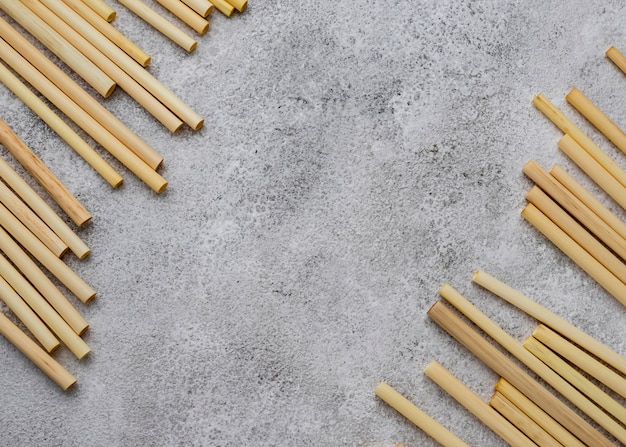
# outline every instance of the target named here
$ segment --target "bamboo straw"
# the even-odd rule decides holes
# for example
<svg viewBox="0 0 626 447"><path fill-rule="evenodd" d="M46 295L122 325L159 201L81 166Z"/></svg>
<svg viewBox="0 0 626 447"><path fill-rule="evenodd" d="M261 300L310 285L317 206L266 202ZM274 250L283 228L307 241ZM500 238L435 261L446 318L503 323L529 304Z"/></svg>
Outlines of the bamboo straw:
<svg viewBox="0 0 626 447"><path fill-rule="evenodd" d="M580 392L551 369L526 350L512 337L503 330L449 285L444 285L440 290L440 296L453 306L512 355L593 420L623 443L626 441L626 430L618 424ZM504 375L500 374L512 383L526 395L531 396L523 389ZM560 421L563 425L574 433L571 427ZM538 404L543 407L537 400L537 396L533 396ZM575 433L583 441L580 435Z"/></svg>
<svg viewBox="0 0 626 447"><path fill-rule="evenodd" d="M573 447L585 447L585 445L538 406L527 397L505 380L500 378L494 387L496 391L505 397L527 415L547 432L564 446Z"/></svg>
<svg viewBox="0 0 626 447"><path fill-rule="evenodd" d="M11 17L62 60L99 93L105 98L109 96L115 88L115 82L105 74L57 33L35 15L19 1L11 0L0 0L0 8Z"/></svg>
<svg viewBox="0 0 626 447"><path fill-rule="evenodd" d="M90 352L90 348L81 337L77 334L72 329L40 294L4 256L0 255L0 275L12 288L33 310L39 317L70 350L78 359L82 359Z"/></svg>
<svg viewBox="0 0 626 447"><path fill-rule="evenodd" d="M0 81L6 86L45 122L106 180L112 187L118 187L123 181L122 177L103 159L75 132L63 121L40 99L0 62Z"/></svg>
<svg viewBox="0 0 626 447"><path fill-rule="evenodd" d="M207 17L211 13L215 6L207 0L183 0L181 1L192 9L197 13L203 17Z"/></svg>
<svg viewBox="0 0 626 447"><path fill-rule="evenodd" d="M75 308L35 263L13 239L0 227L0 249L31 283L78 335L82 334L88 329L89 325ZM5 272L2 272L3 277Z"/></svg>
<svg viewBox="0 0 626 447"><path fill-rule="evenodd" d="M523 168L523 172L541 188L545 192L549 195L584 226L595 235L618 255L622 258L626 260L626 240L623 238L601 219L583 203L579 200L546 172L535 162L531 160Z"/></svg>
<svg viewBox="0 0 626 447"><path fill-rule="evenodd" d="M549 118L564 133L568 134L624 186L626 186L626 172L620 167L587 136L559 110L552 104L541 94L538 94L533 101L533 104Z"/></svg>
<svg viewBox="0 0 626 447"><path fill-rule="evenodd" d="M101 0L80 0L85 3L101 17L107 22L111 22L116 16L116 11L109 6Z"/></svg>
<svg viewBox="0 0 626 447"><path fill-rule="evenodd" d="M13 68L32 85L43 94L57 107L98 142L131 171L158 193L162 192L168 184L164 179L124 145L99 123L82 109L43 75L36 70L23 58L3 41L0 41L0 58L10 62Z"/></svg>
<svg viewBox="0 0 626 447"><path fill-rule="evenodd" d="M37 181L50 195L61 208L79 227L90 221L91 217L89 213L67 189L59 180L10 128L1 118L0 121L0 142L29 172Z"/></svg>
<svg viewBox="0 0 626 447"><path fill-rule="evenodd" d="M512 403L504 396L500 392L495 392L489 402L489 405L493 408L525 435L540 447L562 447L562 445L539 425Z"/></svg>
<svg viewBox="0 0 626 447"><path fill-rule="evenodd" d="M0 35L3 39L68 96L107 129L128 146L141 153L149 160L148 164L157 168L163 159L151 149L145 148L146 144L118 119L98 102L21 35L0 18ZM123 78L121 87L128 93L127 89L132 91L129 95L145 108L171 131L177 131L183 123L144 89L131 79L128 86ZM157 108L148 109L152 104L158 104Z"/></svg>
<svg viewBox="0 0 626 447"><path fill-rule="evenodd" d="M233 6L225 0L210 0L210 1L215 7L217 9L223 14L228 17L230 17L234 11L235 10L234 6Z"/></svg>
<svg viewBox="0 0 626 447"><path fill-rule="evenodd" d="M624 305L626 306L626 285L622 282L612 273L549 219L539 210L533 204L528 204L522 211L522 216L553 243L609 293Z"/></svg>
<svg viewBox="0 0 626 447"><path fill-rule="evenodd" d="M204 35L209 28L209 23L207 20L200 16L192 9L179 0L157 0L157 2L198 33Z"/></svg>
<svg viewBox="0 0 626 447"><path fill-rule="evenodd" d="M443 446L448 447L468 447L468 445L442 425L412 403L388 384L382 382L375 388L375 394L393 408L424 432Z"/></svg>
<svg viewBox="0 0 626 447"><path fill-rule="evenodd" d="M483 401L439 363L433 361L428 364L424 370L425 374L475 416L495 433L511 446L522 446L535 447L537 446L501 415Z"/></svg>
<svg viewBox="0 0 626 447"><path fill-rule="evenodd" d="M500 281L482 270L477 270L473 277L473 281L497 296L503 299L537 320L561 334L624 374L626 374L626 359L621 356L591 336L539 304L530 299L518 291Z"/></svg>
<svg viewBox="0 0 626 447"><path fill-rule="evenodd" d="M621 281L626 283L626 265L592 235L539 188L535 186L526 194L526 199L562 230L588 253L592 256L605 267Z"/></svg>
<svg viewBox="0 0 626 447"><path fill-rule="evenodd" d="M117 0L123 5L133 12L138 16L165 36L188 52L192 52L197 47L197 41L179 29L160 15L139 0Z"/></svg>
<svg viewBox="0 0 626 447"><path fill-rule="evenodd" d="M623 208L626 209L626 188L611 175L592 157L577 143L567 134L558 141L558 147L584 172L610 196L614 200Z"/></svg>
<svg viewBox="0 0 626 447"><path fill-rule="evenodd" d="M148 66L152 58L137 45L129 39L116 28L108 22L104 20L81 0L63 0L64 2L111 41L124 51L138 63L144 67Z"/></svg>
<svg viewBox="0 0 626 447"><path fill-rule="evenodd" d="M524 341L523 346L536 357L584 394L623 424L626 423L626 408L621 405L580 373L537 340L531 336Z"/></svg>
<svg viewBox="0 0 626 447"><path fill-rule="evenodd" d="M231 4L237 11L242 12L247 8L247 4L248 4L247 0L227 0L227 2Z"/></svg>
<svg viewBox="0 0 626 447"><path fill-rule="evenodd" d="M76 383L76 379L64 368L25 334L3 314L0 313L0 333L59 386L64 390L68 389Z"/></svg>

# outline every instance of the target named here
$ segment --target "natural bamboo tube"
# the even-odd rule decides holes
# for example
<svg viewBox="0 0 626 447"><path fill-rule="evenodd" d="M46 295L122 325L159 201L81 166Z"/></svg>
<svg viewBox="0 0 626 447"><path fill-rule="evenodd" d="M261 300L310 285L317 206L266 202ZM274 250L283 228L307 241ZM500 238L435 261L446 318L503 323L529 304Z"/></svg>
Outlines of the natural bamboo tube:
<svg viewBox="0 0 626 447"><path fill-rule="evenodd" d="M3 314L0 313L0 333L59 386L64 390L68 389L76 383L76 379L64 368L25 334Z"/></svg>
<svg viewBox="0 0 626 447"><path fill-rule="evenodd" d="M444 285L440 290L440 296L457 309L478 327L504 348L512 355L593 420L622 442L626 442L626 430L618 424L579 391L525 349L512 337L503 330L449 285ZM500 374L516 386L525 394L530 395L504 375ZM572 431L571 427L560 421L567 428ZM542 406L536 399L537 404ZM582 440L581 436L575 434Z"/></svg>
<svg viewBox="0 0 626 447"><path fill-rule="evenodd" d="M6 86L45 122L106 180L112 187L118 187L123 181L122 177L103 159L53 111L0 62L0 81Z"/></svg>
<svg viewBox="0 0 626 447"><path fill-rule="evenodd" d="M497 296L503 299L537 320L548 326L559 333L624 374L626 374L626 359L615 352L591 336L539 304L535 302L521 293L490 275L482 270L477 270L473 277L473 281Z"/></svg>
<svg viewBox="0 0 626 447"><path fill-rule="evenodd" d="M197 41L178 28L142 2L138 0L117 0L122 4L158 31L188 52L192 52L197 47Z"/></svg>
<svg viewBox="0 0 626 447"><path fill-rule="evenodd" d="M569 135L565 135L558 141L558 147L584 172L598 185L614 200L623 208L626 209L626 188L611 175L575 141Z"/></svg>
<svg viewBox="0 0 626 447"><path fill-rule="evenodd" d="M549 195L584 226L595 235L618 255L622 258L626 260L626 240L624 239L585 205L539 166L536 162L531 160L523 168L523 172L541 188L545 192Z"/></svg>
<svg viewBox="0 0 626 447"><path fill-rule="evenodd" d="M538 209L564 232L613 274L622 282L626 283L626 265L592 235L539 188L535 186L526 194L526 199Z"/></svg>
<svg viewBox="0 0 626 447"><path fill-rule="evenodd" d="M532 336L526 339L523 344L524 348L530 352L585 395L623 424L626 424L626 408L621 405L611 397L577 371L570 365Z"/></svg>
<svg viewBox="0 0 626 447"><path fill-rule="evenodd" d="M626 224L599 201L559 165L557 163L550 171L550 175L554 178L573 195L577 198L602 220L614 230L623 238L626 239Z"/></svg>
<svg viewBox="0 0 626 447"><path fill-rule="evenodd" d="M536 447L536 444L531 441L500 414L483 401L445 368L436 361L431 361L424 370L425 374L471 413L476 417L511 446L521 446Z"/></svg>
<svg viewBox="0 0 626 447"><path fill-rule="evenodd" d="M206 17L211 13L215 6L207 0L182 0L182 2L188 6L201 16Z"/></svg>
<svg viewBox="0 0 626 447"><path fill-rule="evenodd" d="M109 6L101 0L81 0L85 3L95 12L107 22L111 22L116 16L116 11Z"/></svg>
<svg viewBox="0 0 626 447"><path fill-rule="evenodd" d="M204 35L209 28L209 22L205 19L197 14L194 10L190 8L179 0L157 0L157 2L198 33Z"/></svg>
<svg viewBox="0 0 626 447"><path fill-rule="evenodd" d="M595 280L600 285L608 292L619 301L626 306L626 285L577 243L533 205L529 203L522 211L522 216L562 251L575 263Z"/></svg>
<svg viewBox="0 0 626 447"><path fill-rule="evenodd" d="M623 185L626 186L626 172L618 165L613 160L573 123L557 108L547 100L544 95L540 94L533 99L533 104L541 111L563 132L568 134L609 172L613 176Z"/></svg>
<svg viewBox="0 0 626 447"><path fill-rule="evenodd" d="M0 275L19 295L34 311L41 319L68 348L78 359L82 359L90 352L90 348L81 337L77 334L72 329L41 295L4 256L0 255Z"/></svg>
<svg viewBox="0 0 626 447"><path fill-rule="evenodd" d="M152 58L137 45L129 39L116 28L108 22L104 20L81 0L62 0L82 17L111 41L124 51L138 63L144 67L148 66Z"/></svg>
<svg viewBox="0 0 626 447"><path fill-rule="evenodd" d="M41 294L78 335L82 334L88 329L89 325L81 315L75 308L35 263L13 239L0 227L0 249Z"/></svg>
<svg viewBox="0 0 626 447"><path fill-rule="evenodd" d="M0 57L11 64L14 69L32 85L43 94L57 107L129 169L159 194L167 187L167 182L136 155L93 118L88 114L51 82L35 69L22 57L5 43L0 40Z"/></svg>
<svg viewBox="0 0 626 447"><path fill-rule="evenodd" d="M489 402L489 405L493 408L536 444L540 447L563 447L560 443L543 429L543 428L518 408L499 392L495 392Z"/></svg>
<svg viewBox="0 0 626 447"><path fill-rule="evenodd" d="M32 35L61 59L99 93L105 98L109 96L115 88L115 82L105 74L83 55L79 52L56 32L47 25L27 8L19 1L11 0L0 0L0 8L17 22Z"/></svg>
<svg viewBox="0 0 626 447"><path fill-rule="evenodd" d="M247 7L248 1L246 0L227 0L228 4L229 3L236 9L240 12L244 12Z"/></svg>
<svg viewBox="0 0 626 447"><path fill-rule="evenodd" d="M500 378L494 387L496 391L505 397L527 415L547 432L564 446L573 447L585 447L585 445L538 406L527 397L505 380Z"/></svg>
<svg viewBox="0 0 626 447"><path fill-rule="evenodd" d="M155 150L143 148L146 144L120 121L44 55L38 49L0 18L0 35L4 40L69 97L107 129L128 146L140 153L143 152L147 154ZM135 86L133 92L128 94L144 107L172 132L181 128L183 123L142 87L130 78L129 83ZM154 161L148 164L158 167L163 158L156 153L157 157L151 157ZM122 88L132 90L132 87L123 80ZM147 109L154 103L158 108Z"/></svg>
<svg viewBox="0 0 626 447"><path fill-rule="evenodd" d="M463 447L468 445L442 425L412 403L388 384L382 382L375 388L375 394L393 408L424 432L443 446L448 447Z"/></svg>
<svg viewBox="0 0 626 447"><path fill-rule="evenodd" d="M50 195L61 208L78 226L82 226L91 219L91 215L34 153L30 149L10 128L1 118L0 120L0 142L29 172L37 181Z"/></svg>
<svg viewBox="0 0 626 447"><path fill-rule="evenodd" d="M217 9L223 14L229 17L231 16L235 9L232 5L225 0L210 0L210 1L215 7Z"/></svg>

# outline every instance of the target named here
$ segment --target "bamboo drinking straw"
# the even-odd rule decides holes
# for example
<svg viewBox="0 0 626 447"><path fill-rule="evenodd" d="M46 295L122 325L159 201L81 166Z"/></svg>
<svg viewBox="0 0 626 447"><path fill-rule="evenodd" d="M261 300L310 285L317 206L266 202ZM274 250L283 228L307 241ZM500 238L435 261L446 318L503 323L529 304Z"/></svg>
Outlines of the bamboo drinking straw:
<svg viewBox="0 0 626 447"><path fill-rule="evenodd" d="M554 331L541 323L533 333L533 337L539 341L544 345L597 380L623 397L626 397L626 379L618 374Z"/></svg>
<svg viewBox="0 0 626 447"><path fill-rule="evenodd" d="M64 390L68 389L76 383L76 379L64 368L25 334L1 312L0 314L0 333L59 386Z"/></svg>
<svg viewBox="0 0 626 447"><path fill-rule="evenodd" d="M562 445L539 425L512 403L504 396L500 392L495 392L489 402L489 405L499 413L514 426L540 447L562 447Z"/></svg>
<svg viewBox="0 0 626 447"><path fill-rule="evenodd" d="M115 87L115 82L105 74L83 55L79 52L56 32L35 15L19 1L11 0L0 0L0 8L11 17L62 60L105 98L109 96L113 91Z"/></svg>
<svg viewBox="0 0 626 447"><path fill-rule="evenodd" d="M75 308L35 263L13 239L0 227L0 249L41 294L78 335L82 334L88 329L89 325Z"/></svg>
<svg viewBox="0 0 626 447"><path fill-rule="evenodd" d="M473 277L473 281L497 296L503 299L537 320L548 326L597 357L615 368L623 374L626 374L626 359L621 356L588 334L524 295L518 291L500 281L482 270L477 270Z"/></svg>
<svg viewBox="0 0 626 447"><path fill-rule="evenodd" d="M533 104L541 111L564 133L568 134L623 185L626 186L626 172L620 167L613 160L573 123L557 108L547 100L544 95L540 94L533 99Z"/></svg>
<svg viewBox="0 0 626 447"><path fill-rule="evenodd" d="M533 205L529 203L522 211L522 216L553 243L609 293L624 305L626 306L626 285L577 243Z"/></svg>
<svg viewBox="0 0 626 447"><path fill-rule="evenodd" d="M37 181L50 195L61 208L78 226L82 226L91 219L91 215L66 188L59 180L10 128L1 118L0 120L0 142L29 172Z"/></svg>
<svg viewBox="0 0 626 447"><path fill-rule="evenodd" d="M207 17L211 13L215 6L207 0L183 0L181 1L192 9L197 13L203 17Z"/></svg>
<svg viewBox="0 0 626 447"><path fill-rule="evenodd" d="M107 22L111 22L116 16L116 11L109 6L101 0L81 0L86 4Z"/></svg>
<svg viewBox="0 0 626 447"><path fill-rule="evenodd" d="M117 0L123 5L172 41L184 49L188 52L192 52L197 47L197 41L178 28L139 0Z"/></svg>
<svg viewBox="0 0 626 447"><path fill-rule="evenodd" d="M539 188L535 186L526 194L526 199L562 230L578 244L619 279L626 284L626 265L592 235Z"/></svg>
<svg viewBox="0 0 626 447"><path fill-rule="evenodd" d="M446 369L436 361L431 361L424 370L425 374L475 416L495 433L511 446L529 446L536 447L536 444L531 441L500 414L483 401Z"/></svg>
<svg viewBox="0 0 626 447"><path fill-rule="evenodd" d="M40 99L0 62L0 81L6 86L45 122L106 180L112 187L118 187L123 181L122 177L103 159L75 132L62 120Z"/></svg>
<svg viewBox="0 0 626 447"><path fill-rule="evenodd" d="M210 1L220 12L228 17L230 17L234 11L235 8L229 3L225 0L210 0Z"/></svg>
<svg viewBox="0 0 626 447"><path fill-rule="evenodd" d="M129 39L116 28L108 22L104 20L81 0L62 0L82 17L111 41L124 51L138 63L144 67L148 66L152 58L143 50Z"/></svg>
<svg viewBox="0 0 626 447"><path fill-rule="evenodd" d="M229 3L236 9L240 12L244 12L247 7L247 0L227 0L228 4Z"/></svg>
<svg viewBox="0 0 626 447"><path fill-rule="evenodd" d="M500 378L494 387L496 391L505 397L527 415L547 432L564 446L573 447L585 447L585 445L538 406L527 397L505 380Z"/></svg>
<svg viewBox="0 0 626 447"><path fill-rule="evenodd" d="M205 34L209 27L209 22L205 19L197 14L194 10L190 8L179 0L157 0L157 2L198 33L202 35Z"/></svg>
<svg viewBox="0 0 626 447"><path fill-rule="evenodd" d="M512 355L597 423L622 442L626 444L626 430L618 424L575 388L555 372L522 347L516 340L504 331L460 294L450 286L446 284L440 290L440 296L457 309L478 327L503 347Z"/></svg>
<svg viewBox="0 0 626 447"><path fill-rule="evenodd" d="M558 147L584 172L598 185L614 200L623 208L626 209L626 188L611 175L592 157L577 143L568 135L564 135L558 142Z"/></svg>
<svg viewBox="0 0 626 447"><path fill-rule="evenodd" d="M437 441L440 444L445 447L468 447L468 445L442 425L412 403L388 384L382 382L375 388L375 394L393 408L405 417L420 429Z"/></svg>

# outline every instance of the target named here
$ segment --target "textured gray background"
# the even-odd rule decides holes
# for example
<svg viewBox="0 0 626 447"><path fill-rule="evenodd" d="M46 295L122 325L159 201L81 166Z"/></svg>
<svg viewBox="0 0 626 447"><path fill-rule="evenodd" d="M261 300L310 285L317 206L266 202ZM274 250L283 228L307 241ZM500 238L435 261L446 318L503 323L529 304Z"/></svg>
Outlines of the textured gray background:
<svg viewBox="0 0 626 447"><path fill-rule="evenodd" d="M91 305L76 304L92 325L86 339L94 352L80 363L64 348L54 356L80 379L76 388L64 394L5 341L0 339L0 445L97 446L319 446L432 446L436 444L375 397L373 390L383 378L472 445L505 445L424 376L421 369L432 359L437 359L486 400L497 378L426 318L426 313L444 281L452 284L520 341L532 332L535 322L471 284L472 271L480 267L509 283L625 354L624 309L519 216L530 183L520 170L531 157L547 168L557 161L615 209L555 147L560 132L530 105L534 95L542 91L624 166L626 160L565 103L564 94L576 85L620 124L626 125L626 78L603 54L611 43L626 50L625 7L619 1L370 1L334 2L252 0L247 12L228 19L213 12L211 28L194 53L186 54L115 2L117 27L154 57L150 71L207 119L204 129L170 134L119 90L103 103L166 158L162 172L171 186L158 196L125 171L124 187L113 191L6 89L0 89L3 117L93 213L93 223L78 232L93 250L88 260L66 259L99 293Z"/></svg>

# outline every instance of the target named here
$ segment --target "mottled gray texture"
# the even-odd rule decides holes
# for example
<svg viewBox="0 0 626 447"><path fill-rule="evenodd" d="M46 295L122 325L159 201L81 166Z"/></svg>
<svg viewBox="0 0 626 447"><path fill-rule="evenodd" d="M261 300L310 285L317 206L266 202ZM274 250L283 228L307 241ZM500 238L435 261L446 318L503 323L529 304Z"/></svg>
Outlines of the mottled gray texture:
<svg viewBox="0 0 626 447"><path fill-rule="evenodd" d="M531 106L533 95L543 92L595 138L623 166L624 158L565 103L564 94L576 85L620 124L626 124L626 78L603 55L610 43L626 49L623 2L392 1L321 2L252 0L247 12L228 19L213 12L211 29L191 55L183 52L118 4L116 26L153 56L150 71L206 119L204 129L171 135L119 90L104 104L166 158L161 173L171 182L166 192L157 196L126 171L124 187L113 191L3 87L0 91L4 119L23 137L94 215L92 224L78 232L93 249L88 260L66 259L99 293L91 305L76 304L92 325L86 338L94 352L80 363L64 348L54 356L79 378L78 387L65 394L4 341L0 339L0 446L395 446L436 445L374 396L375 385L384 378L473 446L505 445L424 376L420 370L432 359L437 359L486 400L497 378L425 317L443 282L450 282L520 341L529 335L536 323L470 283L475 268L487 270L626 354L623 308L519 216L530 183L520 170L531 157L547 168L557 161L597 194L598 190L556 149L559 131Z"/></svg>

